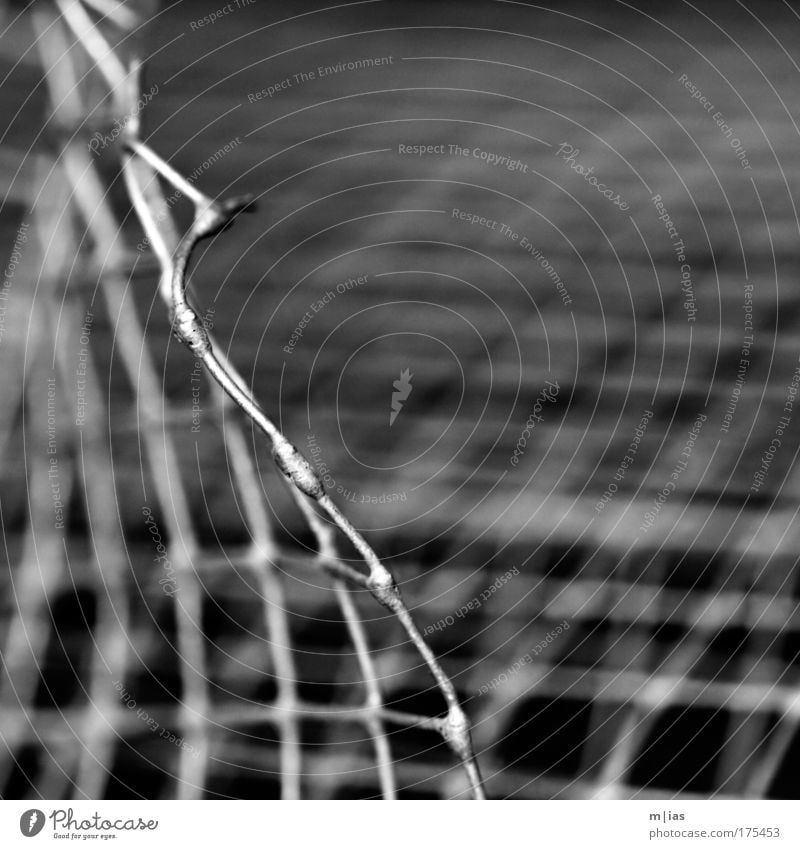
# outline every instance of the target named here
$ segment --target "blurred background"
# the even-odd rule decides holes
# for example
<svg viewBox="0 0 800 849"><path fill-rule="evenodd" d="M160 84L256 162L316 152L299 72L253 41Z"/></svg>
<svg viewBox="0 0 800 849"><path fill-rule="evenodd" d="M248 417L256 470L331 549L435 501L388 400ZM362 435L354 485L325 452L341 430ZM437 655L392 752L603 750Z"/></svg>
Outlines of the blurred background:
<svg viewBox="0 0 800 849"><path fill-rule="evenodd" d="M142 56L141 135L151 147L212 198L253 192L258 209L200 247L189 278L194 302L267 411L322 474L329 493L396 573L412 613L459 690L491 796L502 798L798 797L800 626L797 577L800 422L798 246L798 6L793 3L362 2L343 5L194 2L123 4L135 24L104 1L85 5L123 60ZM119 120L92 59L61 20L64 3L6 6L0 35L3 288L0 297L2 500L0 794L7 798L83 796L173 798L193 776L193 796L267 798L281 795L281 717L259 707L273 704L282 678L267 650L276 638L263 611L283 611L300 701L310 706L299 724L303 796L357 798L380 795L370 740L358 722L331 722L328 706L361 704L362 674L332 588L314 566L315 543L258 434L245 426L242 441L273 521L280 600L269 597L247 566L253 530L236 485L227 417L191 354L174 340L157 290L158 269L120 181ZM430 717L444 707L400 627L363 593L354 593L387 707ZM428 730L387 727L401 797L450 798L466 792L449 750ZM198 618L177 615L171 589L196 581ZM156 536L169 548L185 533L186 564L157 561ZM180 231L192 220L185 199L171 205ZM53 178L57 168L71 174L73 189ZM86 189L90 169L103 191ZM70 92L85 99L69 114Z"/></svg>

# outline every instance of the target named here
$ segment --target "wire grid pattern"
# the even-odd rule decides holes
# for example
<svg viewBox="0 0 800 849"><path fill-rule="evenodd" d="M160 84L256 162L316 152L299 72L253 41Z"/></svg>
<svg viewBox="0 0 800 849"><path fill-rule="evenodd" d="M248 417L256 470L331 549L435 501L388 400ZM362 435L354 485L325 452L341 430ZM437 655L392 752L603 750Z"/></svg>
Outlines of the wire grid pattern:
<svg viewBox="0 0 800 849"><path fill-rule="evenodd" d="M798 747L796 533L797 478L792 461L772 476L761 499L747 499L753 463L737 463L742 444L713 440L683 495L664 506L655 531L633 547L630 530L652 499L644 483L668 480L676 450L666 450L628 470L625 497L618 495L589 528L568 517L587 467L569 468L560 495L530 493L524 508L546 532L514 540L457 536L398 574L413 581L423 623L436 624L460 609L516 564L521 572L476 612L432 633L431 643L450 668L466 670L455 678L476 725L475 737L491 795L526 797L658 797L705 795L797 797L791 766ZM583 358L603 360L612 339L616 358L645 362L642 375L603 375L601 408L611 416L624 396L636 410L610 442L594 445L599 467L584 501L590 515L630 440L630 428L653 400L653 382L658 383L661 418L651 423L648 438L679 448L681 438L663 424L672 413L689 428L716 368L736 358L742 334L695 333L690 342L692 369L687 376L686 359L664 360L660 336L666 308L674 334L681 308L656 303L636 305L643 326L657 329L632 340L624 311L579 326ZM284 721L270 683L268 705L244 709L219 698L219 688L253 687L255 678L215 651L207 673L209 694L192 693L192 703L212 705L211 727L181 707L164 705L158 689L143 691L144 675L126 690L147 694L162 727L173 730L197 750L210 746L206 787L232 795L267 794L285 764L273 730ZM88 723L85 708L17 711L23 684L4 694L14 740L43 740L52 756L32 759L46 770L29 793L70 788L63 764L79 763L76 728L99 735L90 750L105 752L120 773L127 747L113 742L119 734L153 761L149 781L200 771L206 761L160 740L102 684L107 672L90 680L106 721ZM329 685L312 657L322 637L307 630L294 654L302 700L303 733L316 741L303 754L308 795L380 795L374 751L360 734L349 736L359 704L332 717L329 698L365 676L342 660L341 686ZM7 634L17 682L63 630L52 631L47 612L69 574L41 572L38 564L62 561L56 536L44 522L12 562L20 563L19 618ZM245 580L232 584L229 569L258 579L264 563L254 561L254 550L188 539L192 566L223 634L241 651L255 651L233 624L249 609L254 633L268 633ZM741 227L752 279L767 280L793 272L791 220L771 189L761 189ZM187 429L188 413L162 407L159 379L143 385L139 371L144 335L140 328L129 342L131 384L141 390L142 435L150 445L155 480L187 477L186 451L169 469L168 434ZM442 755L426 740L393 734L398 784L410 794L454 795L463 790ZM340 620L319 582L316 558L279 544L272 559L280 571L309 576L303 590L287 581L284 610L307 621L328 621L340 641ZM98 645L116 645L124 669L175 670L149 620L139 610L125 630L108 629ZM419 703L420 673L407 650L392 645L380 623L366 623L375 653L376 676L393 682L392 698L399 704ZM786 395L786 381L753 368L737 418L752 404L768 411L751 443L764 449ZM148 548L137 579L162 622L174 616L152 572ZM741 309L741 273L721 264L720 311L726 315ZM210 452L233 474L242 455L221 411L219 436ZM729 403L733 369L709 393L708 421L718 423ZM565 454L548 455L540 468L541 492L565 471ZM797 337L789 332L771 341L784 378ZM531 662L513 667L565 619L572 626ZM596 376L582 371L569 389L591 407ZM121 550L118 527L108 520L105 560ZM778 323L777 306L764 309L757 330L764 336ZM246 525L267 552L269 531L250 516ZM795 313L796 296L781 289L781 321ZM36 473L35 507L50 508L50 494ZM580 254L589 265L608 261L587 243ZM549 255L560 271L575 258L556 249ZM121 285L110 313L113 327L125 302ZM94 493L97 505L111 503L113 488ZM431 207L429 196L404 204L413 210ZM725 470L705 474L711 453ZM445 590L437 569L428 575L431 564L448 567ZM95 589L99 574L86 571L83 585ZM534 599L539 615L533 623L524 602ZM73 261L67 254L53 257L55 270ZM506 678L487 693L477 694L501 674ZM72 469L60 466L64 493ZM450 273L468 278L464 268L450 264ZM17 767L13 789L25 788ZM134 792L154 793L146 780ZM540 431L545 442L552 431L546 422ZM706 227L723 226L705 213ZM483 516L492 516L494 507L488 498ZM110 595L116 584L104 568ZM28 680L28 705L37 681ZM79 327L83 304L71 321ZM55 200L52 221L64 206Z"/></svg>

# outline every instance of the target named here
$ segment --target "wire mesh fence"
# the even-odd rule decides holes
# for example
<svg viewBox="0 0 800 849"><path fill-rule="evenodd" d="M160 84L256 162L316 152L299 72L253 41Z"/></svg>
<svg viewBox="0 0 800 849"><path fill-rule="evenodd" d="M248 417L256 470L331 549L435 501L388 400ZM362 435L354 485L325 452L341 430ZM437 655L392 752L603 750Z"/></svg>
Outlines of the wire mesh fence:
<svg viewBox="0 0 800 849"><path fill-rule="evenodd" d="M467 798L503 798L796 797L798 612L794 400L798 383L790 276L798 234L792 193L794 74L788 52L763 47L761 64L776 95L758 114L756 73L734 74L735 47L715 43L712 9L684 54L666 55L662 21L608 4L545 12L476 3L460 7L376 3L340 10L240 8L221 19L209 8L60 0L7 13L2 45L9 122L4 137L4 244L10 245L0 339L7 402L0 407L4 532L0 792L4 798ZM733 94L689 62L693 51L719 59ZM749 159L733 148L715 112L750 146ZM687 9L670 37L690 26L700 26ZM571 74L581 46L592 58Z"/></svg>

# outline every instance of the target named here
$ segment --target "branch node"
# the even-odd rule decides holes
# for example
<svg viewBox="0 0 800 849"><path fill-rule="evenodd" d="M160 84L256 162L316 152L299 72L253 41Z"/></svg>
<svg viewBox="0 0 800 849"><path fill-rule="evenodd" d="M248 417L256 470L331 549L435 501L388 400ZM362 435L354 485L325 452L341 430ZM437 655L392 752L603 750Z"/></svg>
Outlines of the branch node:
<svg viewBox="0 0 800 849"><path fill-rule="evenodd" d="M396 613L403 605L399 590L392 575L381 563L373 566L367 581L367 586L374 598L391 612Z"/></svg>
<svg viewBox="0 0 800 849"><path fill-rule="evenodd" d="M173 322L174 334L179 341L187 345L198 359L202 358L212 349L206 328L193 309L184 303L175 313Z"/></svg>
<svg viewBox="0 0 800 849"><path fill-rule="evenodd" d="M284 438L279 438L274 441L272 453L276 464L285 477L307 496L318 501L324 493L322 482L308 461L300 453L294 445Z"/></svg>
<svg viewBox="0 0 800 849"><path fill-rule="evenodd" d="M249 194L220 202L213 201L204 206L197 209L194 222L194 230L197 239L205 238L216 234L224 230L243 212L250 212L254 210L253 196Z"/></svg>
<svg viewBox="0 0 800 849"><path fill-rule="evenodd" d="M458 706L451 706L447 718L442 721L442 733L446 741L453 751L463 760L467 760L472 755L472 747L470 737L469 723L463 710Z"/></svg>

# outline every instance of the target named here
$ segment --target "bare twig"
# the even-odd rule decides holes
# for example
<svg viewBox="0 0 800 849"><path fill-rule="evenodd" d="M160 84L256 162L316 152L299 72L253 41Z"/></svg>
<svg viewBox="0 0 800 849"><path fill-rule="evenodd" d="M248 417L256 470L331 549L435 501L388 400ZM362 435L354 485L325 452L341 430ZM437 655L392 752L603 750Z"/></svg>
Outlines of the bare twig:
<svg viewBox="0 0 800 849"><path fill-rule="evenodd" d="M383 708L373 708L366 705L325 705L299 700L293 712L297 718L347 723L366 719L371 714L377 715L383 722L402 728L423 729L440 733L442 719ZM37 713L35 726L31 721L29 708L10 704L6 715L10 721L22 723L25 727L20 733L18 743L44 738L59 741L74 739L74 733L69 727L82 722L84 707L42 709ZM264 721L275 721L283 709L276 704L219 705L215 712L215 724L226 729L263 725ZM116 727L121 734L140 727L142 722L135 714L125 710L116 720ZM180 709L164 705L159 715L166 725L181 725Z"/></svg>
<svg viewBox="0 0 800 849"><path fill-rule="evenodd" d="M248 196L219 202L209 198L189 184L195 208L194 220L188 231L180 240L170 262L166 263L165 251L157 251L162 265L161 292L169 310L174 333L204 365L210 374L230 397L271 441L273 456L280 471L299 493L318 504L361 555L369 570L364 583L376 600L397 616L412 641L424 659L446 702L448 712L440 727L443 737L463 762L475 798L483 798L481 778L471 744L468 720L458 701L454 686L423 639L403 601L395 580L371 547L325 492L322 483L310 463L281 432L261 408L245 384L217 354L207 330L186 297L186 276L191 255L198 242L219 232L231 224L240 213L253 208L252 198ZM142 188L130 166L134 156L141 157L175 187L188 195L187 181L139 139L127 138L126 180L134 207L148 235L157 230L156 219L148 207ZM326 559L326 565L339 562Z"/></svg>

